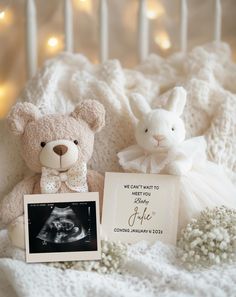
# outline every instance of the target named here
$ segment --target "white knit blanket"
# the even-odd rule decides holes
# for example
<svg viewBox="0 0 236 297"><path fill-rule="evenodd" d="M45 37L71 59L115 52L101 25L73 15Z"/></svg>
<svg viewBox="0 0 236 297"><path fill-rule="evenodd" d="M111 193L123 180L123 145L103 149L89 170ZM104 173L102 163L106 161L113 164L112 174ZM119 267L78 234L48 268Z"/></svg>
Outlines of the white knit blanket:
<svg viewBox="0 0 236 297"><path fill-rule="evenodd" d="M151 297L158 296L165 297L186 296L206 297L210 296L219 297L225 297L236 296L236 266L231 265L223 266L217 266L206 270L190 272L181 267L176 260L175 252L175 248L157 242L150 247L144 241L130 247L128 251L128 259L123 268L123 274L113 274L103 275L93 272L89 272L70 270L64 271L41 264L27 264L21 261L14 260L5 258L0 260L0 297L36 297L40 296L45 297L89 297L93 296L108 297ZM10 247L5 230L0 232L0 254L6 257L16 253Z"/></svg>
<svg viewBox="0 0 236 297"><path fill-rule="evenodd" d="M133 70L124 70L118 61L108 61L101 65L93 65L82 55L62 54L56 58L47 62L44 67L33 80L28 83L21 99L35 103L41 108L44 113L65 112L72 110L73 106L80 100L88 98L96 99L103 103L107 112L105 129L96 136L94 155L89 166L102 172L109 171L119 171L116 153L134 142L133 127L134 119L130 112L128 102L129 95L133 92L140 92L152 103L153 107L161 105L165 102L165 92L175 85L182 85L188 90L188 100L184 118L189 136L206 135L208 143L208 156L213 160L224 165L231 177L235 180L236 164L236 116L236 87L235 80L236 66L231 59L229 47L225 44L210 44L193 49L187 56L176 54L166 59L151 54L147 61ZM5 258L0 260L0 297L17 296L23 297L48 296L157 296L236 296L236 266L215 267L204 271L188 272L179 266L175 258L175 250L158 242L149 248L146 244L139 244L130 248L129 253L129 259L125 266L127 272L123 275L111 275L105 276L92 273L73 271L62 271L42 265L28 265L20 261L8 259L13 254L3 230L0 239L0 257ZM16 141L9 135L4 122L0 122L1 141L0 146L0 163L2 173L0 177L0 197L10 189L19 180L26 171L19 155L19 148Z"/></svg>
<svg viewBox="0 0 236 297"><path fill-rule="evenodd" d="M153 54L143 64L132 70L123 69L118 60L110 60L100 65L93 65L83 56L64 53L53 59L48 61L33 80L29 81L20 99L32 102L38 105L44 113L63 112L71 111L79 100L91 98L96 99L103 103L106 109L106 127L96 137L94 153L90 165L93 168L102 172L109 171L120 171L116 154L124 148L134 143L133 125L135 120L130 111L128 102L131 92L140 92L155 106L163 104L166 97L165 92L175 85L182 85L188 90L188 100L184 115L185 122L187 129L187 136L196 136L206 134L208 141L208 156L214 161L225 165L232 178L236 179L236 129L236 86L235 81L236 65L232 62L230 49L225 43L209 44L194 49L186 56L178 53L165 59ZM21 179L26 170L19 153L19 147L15 138L9 134L5 122L0 121L0 161L1 171L5 173L0 176L0 199L5 194Z"/></svg>

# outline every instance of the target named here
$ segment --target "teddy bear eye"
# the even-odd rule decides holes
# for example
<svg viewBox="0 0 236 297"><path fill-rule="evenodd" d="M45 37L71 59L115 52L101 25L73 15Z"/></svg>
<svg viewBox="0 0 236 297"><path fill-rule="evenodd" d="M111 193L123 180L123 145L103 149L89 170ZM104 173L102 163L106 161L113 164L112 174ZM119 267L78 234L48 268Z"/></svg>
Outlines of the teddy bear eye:
<svg viewBox="0 0 236 297"><path fill-rule="evenodd" d="M46 144L46 142L41 142L40 146L41 144L41 147L44 147Z"/></svg>
<svg viewBox="0 0 236 297"><path fill-rule="evenodd" d="M145 130L145 133L149 132L148 131L147 127Z"/></svg>
<svg viewBox="0 0 236 297"><path fill-rule="evenodd" d="M174 131L175 131L175 128L173 126L171 130Z"/></svg>
<svg viewBox="0 0 236 297"><path fill-rule="evenodd" d="M77 146L78 143L78 140L74 140L74 142Z"/></svg>

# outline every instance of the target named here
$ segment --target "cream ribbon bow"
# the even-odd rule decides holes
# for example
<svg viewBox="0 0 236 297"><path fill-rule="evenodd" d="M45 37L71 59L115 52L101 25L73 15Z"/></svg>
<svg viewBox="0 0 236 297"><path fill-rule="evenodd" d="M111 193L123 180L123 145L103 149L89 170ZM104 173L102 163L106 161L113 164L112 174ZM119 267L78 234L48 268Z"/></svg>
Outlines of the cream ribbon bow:
<svg viewBox="0 0 236 297"><path fill-rule="evenodd" d="M50 194L57 193L59 189L60 189L63 182L64 182L69 189L76 192L86 192L88 191L87 180L87 167L86 163L77 163L76 165L65 172L61 172L55 169L52 169L44 167L42 169L42 173L40 182L41 192L43 194Z"/></svg>

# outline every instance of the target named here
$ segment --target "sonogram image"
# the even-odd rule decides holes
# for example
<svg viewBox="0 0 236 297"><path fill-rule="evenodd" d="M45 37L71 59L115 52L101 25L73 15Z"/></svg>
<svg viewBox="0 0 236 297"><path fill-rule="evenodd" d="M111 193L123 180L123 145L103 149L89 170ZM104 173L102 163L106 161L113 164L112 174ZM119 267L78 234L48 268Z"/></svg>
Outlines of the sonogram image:
<svg viewBox="0 0 236 297"><path fill-rule="evenodd" d="M96 206L94 201L83 202L57 203L40 203L28 204L29 247L30 253L42 253L76 251L91 251L97 249L96 216Z"/></svg>
<svg viewBox="0 0 236 297"><path fill-rule="evenodd" d="M66 206L68 207L62 208L54 207L52 212L45 224L40 232L37 237L38 238L47 242L60 243L64 243L73 242L81 239L87 236L87 232L74 212L70 206Z"/></svg>

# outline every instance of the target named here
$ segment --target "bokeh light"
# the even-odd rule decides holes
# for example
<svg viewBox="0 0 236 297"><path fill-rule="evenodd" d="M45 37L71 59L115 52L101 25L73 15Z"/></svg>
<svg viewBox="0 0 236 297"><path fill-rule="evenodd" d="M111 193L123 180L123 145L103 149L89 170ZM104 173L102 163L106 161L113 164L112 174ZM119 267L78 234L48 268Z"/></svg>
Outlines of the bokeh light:
<svg viewBox="0 0 236 297"><path fill-rule="evenodd" d="M50 37L47 42L48 46L54 48L58 47L59 42L57 38L55 37Z"/></svg>
<svg viewBox="0 0 236 297"><path fill-rule="evenodd" d="M5 9L7 10L1 10L0 13L0 23L1 27L3 26L7 26L12 24L13 20L13 14L11 10L9 9Z"/></svg>
<svg viewBox="0 0 236 297"><path fill-rule="evenodd" d="M0 84L0 118L4 118L8 112L15 99L16 94L16 90L14 84L10 82L5 82Z"/></svg>
<svg viewBox="0 0 236 297"><path fill-rule="evenodd" d="M155 0L150 0L148 1L147 2L147 17L151 20L153 20L164 15L165 14L165 10L163 6L159 1Z"/></svg>
<svg viewBox="0 0 236 297"><path fill-rule="evenodd" d="M63 38L60 36L53 35L49 37L48 38L46 44L47 52L53 54L58 52L62 50L64 45L63 44Z"/></svg>
<svg viewBox="0 0 236 297"><path fill-rule="evenodd" d="M74 0L75 7L79 10L89 14L93 13L92 12L92 0Z"/></svg>
<svg viewBox="0 0 236 297"><path fill-rule="evenodd" d="M163 50L167 50L171 48L171 42L169 36L167 32L163 30L164 31L160 31L155 34L155 43Z"/></svg>

